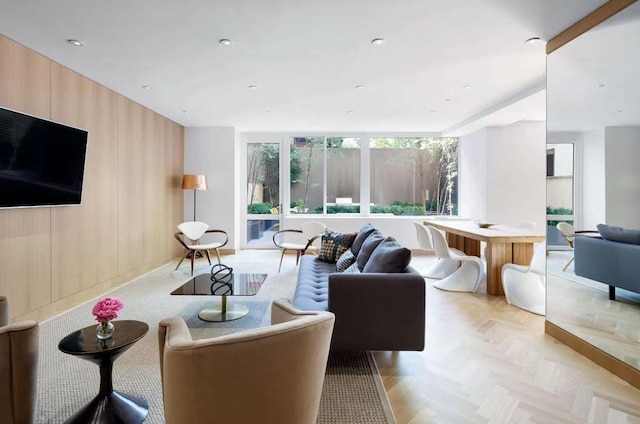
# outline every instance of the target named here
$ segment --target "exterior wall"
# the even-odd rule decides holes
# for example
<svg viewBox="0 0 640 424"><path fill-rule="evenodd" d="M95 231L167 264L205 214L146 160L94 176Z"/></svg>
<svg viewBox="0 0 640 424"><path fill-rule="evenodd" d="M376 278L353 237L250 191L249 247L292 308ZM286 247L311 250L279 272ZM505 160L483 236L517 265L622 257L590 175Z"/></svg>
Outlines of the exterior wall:
<svg viewBox="0 0 640 424"><path fill-rule="evenodd" d="M184 138L181 126L54 62L0 35L0 106L87 130L89 134L82 202L80 206L50 208L46 207L0 210L0 294L7 296L11 305L10 311L12 320L42 319L77 305L176 257L181 249L172 237L176 226L182 219L182 194L179 189L183 168Z"/></svg>

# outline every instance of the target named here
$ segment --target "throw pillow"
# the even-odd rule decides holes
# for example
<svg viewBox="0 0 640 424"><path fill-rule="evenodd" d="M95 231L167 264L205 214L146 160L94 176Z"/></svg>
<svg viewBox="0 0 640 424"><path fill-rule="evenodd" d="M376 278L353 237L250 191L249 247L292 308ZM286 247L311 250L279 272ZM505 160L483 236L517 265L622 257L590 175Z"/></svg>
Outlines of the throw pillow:
<svg viewBox="0 0 640 424"><path fill-rule="evenodd" d="M356 256L357 256L364 242L368 237L375 229L371 224L366 224L359 230L355 239L351 247L351 252Z"/></svg>
<svg viewBox="0 0 640 424"><path fill-rule="evenodd" d="M321 240L321 246L318 259L325 262L336 263L337 259L347 250L349 249L355 239L356 235L355 233L341 233L326 229Z"/></svg>
<svg viewBox="0 0 640 424"><path fill-rule="evenodd" d="M347 249L338 259L336 262L336 268L337 272L343 272L350 266L354 263L355 263L356 258L353 254L350 249Z"/></svg>
<svg viewBox="0 0 640 424"><path fill-rule="evenodd" d="M621 227L604 224L598 224L597 229L601 236L605 239L611 241L615 241L623 243L634 244L640 244L640 230L625 229Z"/></svg>
<svg viewBox="0 0 640 424"><path fill-rule="evenodd" d="M357 263L354 262L353 264L346 269L345 269L344 273L347 274L348 274L352 273L357 274L361 273L360 269L358 268Z"/></svg>
<svg viewBox="0 0 640 424"><path fill-rule="evenodd" d="M400 245L393 237L387 237L376 247L366 264L362 270L363 273L402 273L406 271L411 261L411 251Z"/></svg>
<svg viewBox="0 0 640 424"><path fill-rule="evenodd" d="M375 249L382 241L384 237L378 230L374 230L366 239L362 245L358 254L356 258L356 263L358 264L358 268L362 271L368 260L371 255Z"/></svg>

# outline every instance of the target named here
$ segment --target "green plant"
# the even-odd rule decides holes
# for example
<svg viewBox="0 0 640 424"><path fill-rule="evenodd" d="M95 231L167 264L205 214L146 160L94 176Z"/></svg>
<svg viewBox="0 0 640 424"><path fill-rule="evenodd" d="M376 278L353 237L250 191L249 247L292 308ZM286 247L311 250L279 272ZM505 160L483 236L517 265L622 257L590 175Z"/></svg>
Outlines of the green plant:
<svg viewBox="0 0 640 424"><path fill-rule="evenodd" d="M269 203L254 203L249 205L249 213L254 214L270 214L271 212L272 205Z"/></svg>
<svg viewBox="0 0 640 424"><path fill-rule="evenodd" d="M549 215L573 215L573 210L569 208L565 208L561 207L555 208L547 205L546 210L546 214ZM552 220L548 220L547 223L548 226L554 226L554 227L560 222L567 222L573 225L573 221L564 221Z"/></svg>

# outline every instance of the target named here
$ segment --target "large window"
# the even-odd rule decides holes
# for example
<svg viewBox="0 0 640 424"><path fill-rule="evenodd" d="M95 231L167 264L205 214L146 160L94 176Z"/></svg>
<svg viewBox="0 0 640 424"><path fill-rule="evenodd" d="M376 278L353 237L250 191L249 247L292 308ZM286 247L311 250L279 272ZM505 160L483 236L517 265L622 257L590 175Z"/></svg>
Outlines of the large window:
<svg viewBox="0 0 640 424"><path fill-rule="evenodd" d="M295 137L290 140L290 170L289 175L290 197L290 213L301 213L306 214L323 213L324 177L324 157L325 151L324 146L325 142L324 137Z"/></svg>
<svg viewBox="0 0 640 424"><path fill-rule="evenodd" d="M370 139L370 210L372 214L415 215L438 214L457 214L457 138L391 137L384 138L380 137Z"/></svg>
<svg viewBox="0 0 640 424"><path fill-rule="evenodd" d="M343 213L360 213L360 138L327 137L326 141L327 181L326 211L328 214Z"/></svg>

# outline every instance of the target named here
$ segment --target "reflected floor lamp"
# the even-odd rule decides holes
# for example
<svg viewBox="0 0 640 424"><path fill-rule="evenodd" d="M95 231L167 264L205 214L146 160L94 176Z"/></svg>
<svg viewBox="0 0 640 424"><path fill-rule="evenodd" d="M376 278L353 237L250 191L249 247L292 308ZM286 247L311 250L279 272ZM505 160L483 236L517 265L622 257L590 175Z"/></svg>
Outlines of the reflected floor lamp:
<svg viewBox="0 0 640 424"><path fill-rule="evenodd" d="M206 175L184 175L182 182L182 190L194 190L193 199L194 203L193 212L193 221L196 222L196 190L207 190L207 180Z"/></svg>

